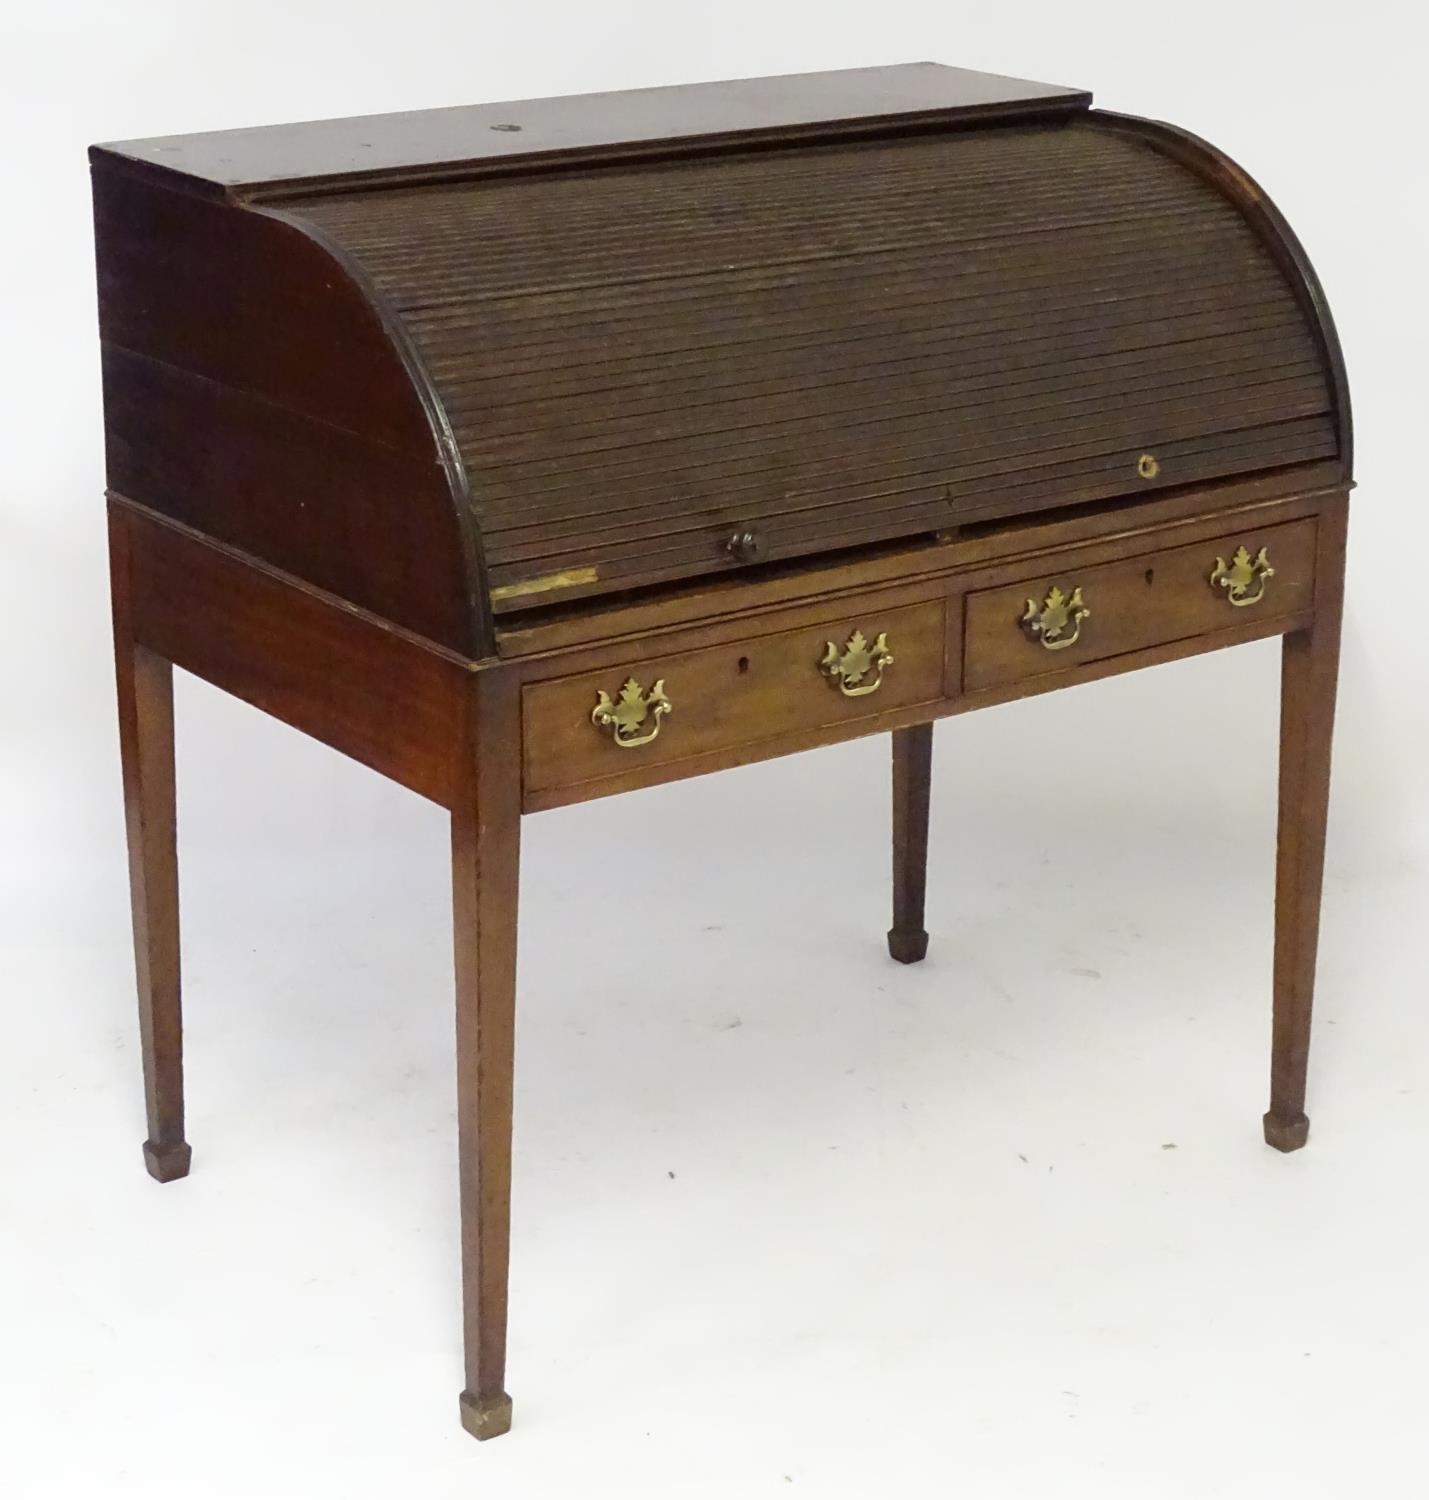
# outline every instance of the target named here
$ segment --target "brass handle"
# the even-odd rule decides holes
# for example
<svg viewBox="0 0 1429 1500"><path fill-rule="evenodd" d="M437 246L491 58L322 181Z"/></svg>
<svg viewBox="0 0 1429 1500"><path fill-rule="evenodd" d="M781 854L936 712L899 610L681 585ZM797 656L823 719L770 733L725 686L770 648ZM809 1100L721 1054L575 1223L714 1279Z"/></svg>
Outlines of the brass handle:
<svg viewBox="0 0 1429 1500"><path fill-rule="evenodd" d="M1079 638L1082 621L1089 617L1090 611L1084 604L1080 585L1074 587L1068 596L1059 586L1053 585L1040 607L1034 598L1028 598L1025 612L1020 621L1029 637L1047 650L1061 650L1073 646Z"/></svg>
<svg viewBox="0 0 1429 1500"><path fill-rule="evenodd" d="M845 696L851 698L866 696L877 691L882 683L884 670L894 663L894 656L888 647L886 633L880 632L870 646L860 629L856 629L841 651L832 640L826 643L826 651L819 664L821 672Z"/></svg>
<svg viewBox="0 0 1429 1500"><path fill-rule="evenodd" d="M1210 576L1210 585L1224 590L1228 602L1235 607L1246 607L1257 603L1264 597L1267 580L1274 576L1275 570L1269 563L1267 547L1261 547L1253 558L1245 545L1237 547L1229 566L1221 556L1216 557L1215 567Z"/></svg>
<svg viewBox="0 0 1429 1500"><path fill-rule="evenodd" d="M604 690L598 690L597 702L590 715L591 722L599 728L608 728L615 745L621 748L635 748L652 742L659 734L663 718L672 711L672 705L665 693L664 679L658 680L647 694L632 676L624 684L614 702ZM648 719L649 729L641 732Z"/></svg>

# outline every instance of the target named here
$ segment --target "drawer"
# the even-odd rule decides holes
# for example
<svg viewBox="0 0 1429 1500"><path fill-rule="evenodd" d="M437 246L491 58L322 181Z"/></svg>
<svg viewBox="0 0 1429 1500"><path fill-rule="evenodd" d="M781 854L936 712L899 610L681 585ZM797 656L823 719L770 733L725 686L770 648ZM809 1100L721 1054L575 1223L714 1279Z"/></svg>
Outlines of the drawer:
<svg viewBox="0 0 1429 1500"><path fill-rule="evenodd" d="M762 635L688 652L615 663L598 671L525 686L523 694L523 749L527 791L573 785L803 730L871 719L886 711L942 698L944 670L944 601L935 601L892 609L869 607L804 628Z"/></svg>
<svg viewBox="0 0 1429 1500"><path fill-rule="evenodd" d="M1126 653L1264 619L1295 615L1312 607L1316 524L1309 519L1279 526L1248 530L1108 564L1032 575L1016 583L970 594L966 600L964 685L967 692L998 687Z"/></svg>

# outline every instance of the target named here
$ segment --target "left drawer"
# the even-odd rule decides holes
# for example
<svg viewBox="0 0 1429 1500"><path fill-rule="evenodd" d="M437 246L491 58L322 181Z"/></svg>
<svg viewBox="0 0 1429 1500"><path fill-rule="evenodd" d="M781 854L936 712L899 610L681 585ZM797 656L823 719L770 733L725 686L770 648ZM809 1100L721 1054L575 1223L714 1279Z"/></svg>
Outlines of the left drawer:
<svg viewBox="0 0 1429 1500"><path fill-rule="evenodd" d="M938 600L892 609L854 607L848 614L802 628L760 635L684 653L614 662L597 671L527 685L523 694L524 779L528 793L569 786L790 734L845 723L863 725L888 711L942 698L944 670L944 603Z"/></svg>

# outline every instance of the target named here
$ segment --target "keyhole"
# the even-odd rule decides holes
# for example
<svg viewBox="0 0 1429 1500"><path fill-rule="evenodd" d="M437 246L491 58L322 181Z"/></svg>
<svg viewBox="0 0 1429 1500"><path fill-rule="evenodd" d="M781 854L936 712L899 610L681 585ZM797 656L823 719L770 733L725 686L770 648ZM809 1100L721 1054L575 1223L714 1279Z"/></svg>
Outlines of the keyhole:
<svg viewBox="0 0 1429 1500"><path fill-rule="evenodd" d="M1148 586L1153 584L1154 580L1154 568L1146 568L1144 576L1145 582Z"/></svg>
<svg viewBox="0 0 1429 1500"><path fill-rule="evenodd" d="M746 674L750 666L750 659L746 656L741 656L738 660L737 665L737 669L740 674Z"/></svg>

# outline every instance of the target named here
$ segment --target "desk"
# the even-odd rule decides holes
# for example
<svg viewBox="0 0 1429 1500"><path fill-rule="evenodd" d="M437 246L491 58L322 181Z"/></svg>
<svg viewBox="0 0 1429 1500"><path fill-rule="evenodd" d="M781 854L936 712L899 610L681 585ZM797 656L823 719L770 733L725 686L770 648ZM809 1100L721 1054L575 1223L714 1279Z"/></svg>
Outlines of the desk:
<svg viewBox="0 0 1429 1500"><path fill-rule="evenodd" d="M1269 1144L1286 1152L1306 1144L1305 1093L1339 637L1352 436L1343 362L1321 290L1298 242L1263 193L1213 148L1175 129L1093 110L1085 93L924 64L133 142L93 148L116 654L148 1125L144 1158L160 1182L185 1176L171 674L177 664L451 810L466 1381L461 1420L482 1439L510 1426L505 1364L518 862L522 815L879 732L892 740L892 958L922 959L932 723L939 718L1269 636L1284 638Z"/></svg>

